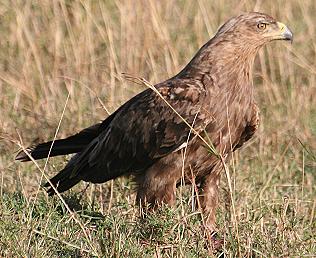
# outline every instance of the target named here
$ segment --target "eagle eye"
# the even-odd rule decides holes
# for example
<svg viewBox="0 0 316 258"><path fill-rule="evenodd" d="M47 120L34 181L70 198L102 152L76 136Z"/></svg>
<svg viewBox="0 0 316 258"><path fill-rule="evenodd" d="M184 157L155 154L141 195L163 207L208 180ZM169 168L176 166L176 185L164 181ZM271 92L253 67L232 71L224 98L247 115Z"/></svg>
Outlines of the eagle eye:
<svg viewBox="0 0 316 258"><path fill-rule="evenodd" d="M257 24L257 28L262 31L266 29L267 24L262 22L261 22Z"/></svg>

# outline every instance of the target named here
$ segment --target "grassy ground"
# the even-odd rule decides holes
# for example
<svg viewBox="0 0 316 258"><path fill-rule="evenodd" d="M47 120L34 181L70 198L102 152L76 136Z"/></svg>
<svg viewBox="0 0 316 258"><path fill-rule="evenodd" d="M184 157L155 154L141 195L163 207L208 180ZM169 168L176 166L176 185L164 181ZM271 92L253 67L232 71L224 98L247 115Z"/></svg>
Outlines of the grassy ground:
<svg viewBox="0 0 316 258"><path fill-rule="evenodd" d="M213 256L225 254L229 257L271 257L316 256L316 175L316 17L316 2L312 0L298 1L291 0L271 1L222 1L192 0L134 1L130 0L96 1L63 0L55 1L16 1L2 0L0 4L0 120L0 257L89 257L94 256L117 257L206 257L210 254L203 236L199 212L192 208L192 192L189 186L179 191L177 206L173 208L163 207L155 214L145 214L135 206L133 186L128 179L121 179L98 186L91 186L85 191L86 185L81 184L61 197L50 198L38 187L44 179L43 174L51 176L65 164L65 158L58 158L33 164L21 164L14 161L15 152L19 146L59 137L64 137L102 119L141 89L120 77L122 72L146 78L154 84L173 75L187 63L200 46L212 36L219 25L231 16L247 10L258 10L269 13L285 23L294 31L294 43L274 42L259 53L255 69L255 79L257 99L261 109L262 123L254 140L234 156L229 168L233 187L231 200L226 178L223 174L220 206L217 214L219 234L225 240L223 251ZM232 204L237 216L233 216Z"/></svg>

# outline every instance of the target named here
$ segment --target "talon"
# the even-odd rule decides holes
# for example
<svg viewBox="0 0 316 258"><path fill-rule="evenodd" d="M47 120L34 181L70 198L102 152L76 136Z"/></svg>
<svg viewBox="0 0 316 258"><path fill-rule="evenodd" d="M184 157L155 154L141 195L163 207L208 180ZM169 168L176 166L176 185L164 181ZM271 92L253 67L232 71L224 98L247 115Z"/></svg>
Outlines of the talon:
<svg viewBox="0 0 316 258"><path fill-rule="evenodd" d="M223 239L219 237L218 233L216 231L212 231L212 232L208 234L207 233L210 244L211 248L215 251L217 251L221 250L224 243L224 240Z"/></svg>
<svg viewBox="0 0 316 258"><path fill-rule="evenodd" d="M215 232L214 236L212 232L211 241L211 245L213 249L217 251L221 250L224 243L224 240L221 238L219 238L217 232Z"/></svg>

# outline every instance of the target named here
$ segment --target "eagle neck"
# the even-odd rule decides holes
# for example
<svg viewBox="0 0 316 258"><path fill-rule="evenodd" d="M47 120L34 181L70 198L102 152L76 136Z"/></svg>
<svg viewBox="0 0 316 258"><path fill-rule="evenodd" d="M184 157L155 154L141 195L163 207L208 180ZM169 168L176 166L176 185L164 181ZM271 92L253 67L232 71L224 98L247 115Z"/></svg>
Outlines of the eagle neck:
<svg viewBox="0 0 316 258"><path fill-rule="evenodd" d="M221 89L230 90L234 89L237 90L241 90L241 88L246 88L252 92L252 71L255 57L258 51L258 48L253 46L237 45L232 45L227 47L227 44L221 44L210 41L200 49L194 58L189 63L176 77L179 78L189 78L201 80L207 76L211 78L209 81L209 85L205 85L206 88L215 86ZM204 83L208 84L207 81L203 81Z"/></svg>

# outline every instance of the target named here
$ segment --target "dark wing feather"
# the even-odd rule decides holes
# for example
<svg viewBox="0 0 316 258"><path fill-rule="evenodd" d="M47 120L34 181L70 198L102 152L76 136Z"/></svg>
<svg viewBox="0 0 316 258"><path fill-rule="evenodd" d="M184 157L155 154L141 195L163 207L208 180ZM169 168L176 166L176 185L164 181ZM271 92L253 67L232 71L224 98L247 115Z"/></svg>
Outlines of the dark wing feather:
<svg viewBox="0 0 316 258"><path fill-rule="evenodd" d="M69 154L80 152L95 138L105 129L112 120L116 113L114 113L101 123L99 123L84 129L78 133L67 138L43 143L33 146L26 148L26 150L32 158L37 159L47 158L48 154L50 154L50 157ZM16 156L16 160L19 160L23 162L32 160L28 156L25 151L21 150ZM51 148L51 152L49 152Z"/></svg>
<svg viewBox="0 0 316 258"><path fill-rule="evenodd" d="M64 189L63 180L69 183L69 177L75 181L82 180L97 183L104 182L130 172L137 172L145 170L160 158L165 156L179 148L187 140L190 129L176 113L161 99L156 92L149 89L142 92L130 100L117 110L116 115L108 126L73 160L71 165L67 167L67 171L71 166L71 173L68 174L68 178L56 182L60 187L56 189ZM193 124L195 128L203 126L205 121L199 117L205 118L205 114L202 115L201 106L206 94L203 84L190 80L178 80L174 79L155 86L160 93L188 123Z"/></svg>

